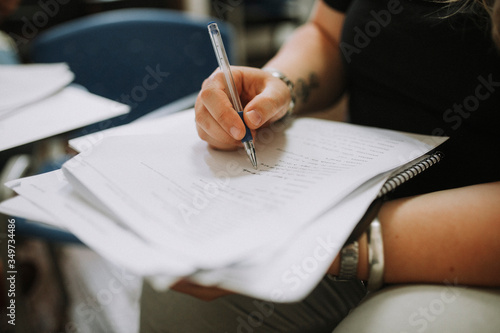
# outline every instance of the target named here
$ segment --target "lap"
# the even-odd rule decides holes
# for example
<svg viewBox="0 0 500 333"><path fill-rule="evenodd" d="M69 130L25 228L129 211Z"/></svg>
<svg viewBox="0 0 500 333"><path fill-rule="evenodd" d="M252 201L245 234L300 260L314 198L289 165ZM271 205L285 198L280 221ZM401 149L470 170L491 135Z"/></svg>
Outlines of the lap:
<svg viewBox="0 0 500 333"><path fill-rule="evenodd" d="M293 303L272 303L240 295L230 295L208 302L183 294L174 291L156 292L148 284L144 284L141 305L141 332L231 332L246 333L269 332L312 332L317 333L326 332L331 333L334 328L365 295L365 290L360 282L336 282L325 277L310 295L301 302Z"/></svg>

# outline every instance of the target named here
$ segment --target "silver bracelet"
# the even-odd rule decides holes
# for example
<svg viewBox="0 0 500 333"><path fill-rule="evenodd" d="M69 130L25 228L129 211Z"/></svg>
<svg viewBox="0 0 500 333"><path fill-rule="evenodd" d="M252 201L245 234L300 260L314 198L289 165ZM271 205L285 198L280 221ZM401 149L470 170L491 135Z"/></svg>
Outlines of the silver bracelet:
<svg viewBox="0 0 500 333"><path fill-rule="evenodd" d="M381 225L377 217L371 223L369 227L367 232L368 240L368 251L369 273L368 281L367 285L367 289L370 293L379 289L380 289L383 283L384 267L384 253L382 235Z"/></svg>
<svg viewBox="0 0 500 333"><path fill-rule="evenodd" d="M283 81L287 86L290 92L290 96L291 98L290 103L288 107L287 112L285 116L292 115L295 104L296 99L294 89L294 85L292 81L280 71L275 69L269 68L262 68L262 70L271 73L271 75Z"/></svg>

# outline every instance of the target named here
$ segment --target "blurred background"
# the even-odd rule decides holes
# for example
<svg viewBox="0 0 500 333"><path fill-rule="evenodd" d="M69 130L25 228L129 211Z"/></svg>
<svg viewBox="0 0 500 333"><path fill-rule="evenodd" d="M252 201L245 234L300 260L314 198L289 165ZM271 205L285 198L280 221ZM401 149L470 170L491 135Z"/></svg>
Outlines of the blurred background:
<svg viewBox="0 0 500 333"><path fill-rule="evenodd" d="M161 8L181 11L198 15L210 16L220 20L230 22L236 30L238 38L238 65L262 66L269 59L293 29L308 18L314 0L181 0L38 0L22 0L17 10L1 24L0 28L14 37L22 55L23 50L31 40L35 38L39 33L55 25L81 17L101 12L125 8Z"/></svg>

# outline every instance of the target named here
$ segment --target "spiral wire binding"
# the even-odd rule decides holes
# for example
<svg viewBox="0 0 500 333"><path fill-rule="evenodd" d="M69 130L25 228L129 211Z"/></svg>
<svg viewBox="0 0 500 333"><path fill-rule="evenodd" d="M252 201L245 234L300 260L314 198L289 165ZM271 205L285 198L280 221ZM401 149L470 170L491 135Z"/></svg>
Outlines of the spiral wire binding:
<svg viewBox="0 0 500 333"><path fill-rule="evenodd" d="M379 198L394 190L401 185L424 171L434 165L440 162L444 155L440 152L436 152L414 165L406 169L387 180L376 197Z"/></svg>
<svg viewBox="0 0 500 333"><path fill-rule="evenodd" d="M401 185L439 162L443 159L444 154L440 152L436 152L424 157L418 162L389 178L384 184L378 194L376 200L374 200L358 223L354 228L351 234L343 246L353 241L358 239L377 215L379 210L384 201L383 196L394 190Z"/></svg>

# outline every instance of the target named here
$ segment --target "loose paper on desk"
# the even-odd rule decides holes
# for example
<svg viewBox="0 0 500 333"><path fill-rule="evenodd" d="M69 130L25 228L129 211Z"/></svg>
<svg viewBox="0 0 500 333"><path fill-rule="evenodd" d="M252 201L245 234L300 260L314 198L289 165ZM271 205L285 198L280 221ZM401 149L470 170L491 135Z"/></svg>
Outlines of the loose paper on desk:
<svg viewBox="0 0 500 333"><path fill-rule="evenodd" d="M66 63L57 63L53 64L38 64L16 65L0 65L0 119L5 115L18 108L41 100L61 90L73 81L74 75Z"/></svg>
<svg viewBox="0 0 500 333"><path fill-rule="evenodd" d="M8 149L72 130L113 117L128 113L130 109L129 106L90 93L82 88L67 84L73 80L74 76L66 64L36 64L31 65L18 65L0 66L0 151Z"/></svg>

